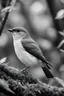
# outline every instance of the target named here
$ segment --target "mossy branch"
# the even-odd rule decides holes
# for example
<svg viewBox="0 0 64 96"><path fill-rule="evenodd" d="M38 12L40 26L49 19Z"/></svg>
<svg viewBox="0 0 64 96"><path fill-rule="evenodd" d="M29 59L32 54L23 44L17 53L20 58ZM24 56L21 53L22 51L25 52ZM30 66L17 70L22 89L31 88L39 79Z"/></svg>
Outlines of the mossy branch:
<svg viewBox="0 0 64 96"><path fill-rule="evenodd" d="M13 67L11 67L5 64L0 64L0 78L5 80L5 82L6 80L8 84L10 89L15 93L14 96L64 96L64 88L60 88L51 86L41 82L32 76L28 71L29 70L20 70Z"/></svg>

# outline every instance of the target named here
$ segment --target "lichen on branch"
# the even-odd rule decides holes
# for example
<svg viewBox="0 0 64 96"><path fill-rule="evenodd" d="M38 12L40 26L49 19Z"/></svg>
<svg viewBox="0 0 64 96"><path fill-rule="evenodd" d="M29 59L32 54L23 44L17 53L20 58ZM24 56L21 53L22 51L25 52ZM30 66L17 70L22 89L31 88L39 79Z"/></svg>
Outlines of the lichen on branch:
<svg viewBox="0 0 64 96"><path fill-rule="evenodd" d="M32 76L30 72L29 74L28 68L27 70L23 70L17 69L13 67L11 67L6 64L0 64L0 78L5 80L9 85L9 88L15 93L14 96L55 96L53 95L58 96L64 96L64 88L60 88L51 86L44 83L43 83Z"/></svg>

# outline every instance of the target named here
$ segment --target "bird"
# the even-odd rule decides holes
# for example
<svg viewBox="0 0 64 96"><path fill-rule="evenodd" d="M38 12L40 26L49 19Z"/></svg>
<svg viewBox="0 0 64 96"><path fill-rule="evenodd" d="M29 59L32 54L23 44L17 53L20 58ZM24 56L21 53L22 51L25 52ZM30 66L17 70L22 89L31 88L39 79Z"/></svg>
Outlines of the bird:
<svg viewBox="0 0 64 96"><path fill-rule="evenodd" d="M43 54L40 48L36 42L32 39L29 33L25 28L21 27L15 27L7 30L10 32L11 32L13 39L13 44L15 52L15 53L17 57L22 63L26 65L27 69L30 65L30 67L35 64L37 64L41 67L45 74L47 78L54 78L53 74L50 72L50 70L52 66L46 59ZM40 61L43 63L39 65L38 62Z"/></svg>

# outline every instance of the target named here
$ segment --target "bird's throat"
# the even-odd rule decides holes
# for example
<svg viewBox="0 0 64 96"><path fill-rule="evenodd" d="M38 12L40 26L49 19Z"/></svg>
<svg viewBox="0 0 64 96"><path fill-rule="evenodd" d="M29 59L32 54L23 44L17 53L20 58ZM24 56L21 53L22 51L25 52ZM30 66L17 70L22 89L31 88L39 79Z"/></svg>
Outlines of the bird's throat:
<svg viewBox="0 0 64 96"><path fill-rule="evenodd" d="M38 64L38 59L26 51L23 47L20 39L18 41L17 39L14 43L14 48L16 55L21 62L27 66L32 66L36 64Z"/></svg>

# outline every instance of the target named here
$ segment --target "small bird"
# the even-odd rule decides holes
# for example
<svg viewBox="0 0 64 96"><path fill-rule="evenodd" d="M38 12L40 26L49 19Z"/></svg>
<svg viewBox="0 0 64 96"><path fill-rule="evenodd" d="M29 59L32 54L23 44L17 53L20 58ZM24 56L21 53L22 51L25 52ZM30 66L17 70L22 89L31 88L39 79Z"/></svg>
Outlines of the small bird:
<svg viewBox="0 0 64 96"><path fill-rule="evenodd" d="M54 78L54 77L50 71L51 70L49 70L52 65L49 63L43 55L39 47L35 41L31 38L28 32L25 28L21 27L14 27L14 28L7 30L12 33L13 41L14 49L17 56L20 61L28 67L34 65L34 64L38 64L39 60L42 61L42 66L40 63L39 67L40 65L43 70L47 78Z"/></svg>

